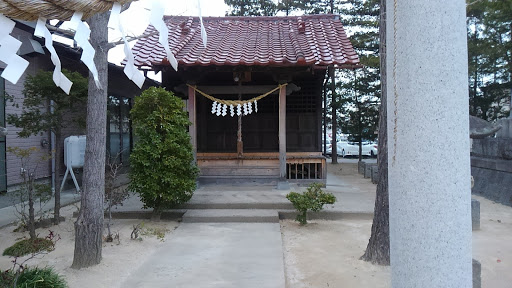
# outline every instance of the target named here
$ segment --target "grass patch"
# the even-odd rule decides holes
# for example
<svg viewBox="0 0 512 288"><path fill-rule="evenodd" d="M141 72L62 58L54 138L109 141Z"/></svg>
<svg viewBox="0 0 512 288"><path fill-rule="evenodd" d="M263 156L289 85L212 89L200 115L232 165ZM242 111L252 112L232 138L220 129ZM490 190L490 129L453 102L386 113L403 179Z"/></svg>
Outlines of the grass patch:
<svg viewBox="0 0 512 288"><path fill-rule="evenodd" d="M7 256L19 257L38 252L43 251L54 251L54 242L48 239L42 238L37 238L35 239L25 239L17 242L13 245L5 249L2 255Z"/></svg>
<svg viewBox="0 0 512 288"><path fill-rule="evenodd" d="M67 283L63 277L56 272L50 267L43 268L34 268L29 268L25 269L20 273L16 282L16 288L27 288L31 287L44 288L64 288L68 287ZM0 287L13 287L15 279L15 273L10 270L2 273L0 281Z"/></svg>

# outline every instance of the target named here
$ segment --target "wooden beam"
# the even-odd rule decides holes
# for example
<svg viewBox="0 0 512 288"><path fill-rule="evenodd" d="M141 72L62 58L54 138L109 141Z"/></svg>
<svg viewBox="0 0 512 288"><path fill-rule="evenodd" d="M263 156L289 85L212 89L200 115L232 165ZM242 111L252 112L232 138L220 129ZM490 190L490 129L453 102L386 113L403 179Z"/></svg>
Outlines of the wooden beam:
<svg viewBox="0 0 512 288"><path fill-rule="evenodd" d="M286 87L281 87L279 93L279 151L280 173L280 181L286 181L286 123Z"/></svg>
<svg viewBox="0 0 512 288"><path fill-rule="evenodd" d="M189 128L189 133L191 138L191 142L193 149L194 158L194 162L197 162L197 133L196 112L196 98L195 91L193 88L189 87L188 92L188 103L187 108L189 116L189 120L191 124Z"/></svg>
<svg viewBox="0 0 512 288"><path fill-rule="evenodd" d="M275 89L278 85L250 85L248 86L198 86L197 88L203 92L210 95L214 95L218 94L223 95L236 95L243 94L241 95L254 94L263 94ZM292 92L299 91L301 88L294 84L291 83L286 86L286 95L290 95ZM189 87L185 85L180 85L173 88L178 92L182 92L187 91ZM280 90L276 90L273 94L278 94Z"/></svg>

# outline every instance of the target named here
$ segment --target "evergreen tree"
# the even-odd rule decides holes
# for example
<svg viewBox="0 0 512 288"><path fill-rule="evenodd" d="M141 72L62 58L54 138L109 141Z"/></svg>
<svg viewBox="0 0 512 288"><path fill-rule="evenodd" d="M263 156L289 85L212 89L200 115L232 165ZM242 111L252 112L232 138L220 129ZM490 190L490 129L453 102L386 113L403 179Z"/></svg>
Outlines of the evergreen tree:
<svg viewBox="0 0 512 288"><path fill-rule="evenodd" d="M510 27L512 27L512 0L495 1L489 0L482 1L468 1L467 10L468 40L470 114L490 121L509 115L512 81L512 33Z"/></svg>
<svg viewBox="0 0 512 288"><path fill-rule="evenodd" d="M173 208L177 205L186 202L191 198L196 186L196 177L199 169L195 166L188 128L190 123L182 100L164 89L152 87L143 92L141 96L135 99L135 104L130 113L135 131L138 139L130 156L131 169L130 174L130 189L139 194L145 208L154 208L154 217L158 219L163 209Z"/></svg>
<svg viewBox="0 0 512 288"><path fill-rule="evenodd" d="M85 105L87 94L87 79L77 72L70 72L64 69L61 71L74 83L68 96L61 88L56 86L53 80L53 72L47 71L40 71L34 75L28 75L24 84L23 95L23 106L21 114L11 114L7 115L7 122L10 124L22 129L17 136L24 138L41 133L51 131L55 136L55 189L54 223L58 224L60 220L60 173L62 165L63 142L62 135L62 130L72 123L80 124L84 122L85 115L82 112ZM16 102L12 105L19 106ZM66 114L68 118L64 122ZM52 109L50 109L49 105L52 105Z"/></svg>
<svg viewBox="0 0 512 288"><path fill-rule="evenodd" d="M230 11L226 13L226 16L272 16L276 14L277 5L271 0L224 0L224 3L230 7Z"/></svg>
<svg viewBox="0 0 512 288"><path fill-rule="evenodd" d="M361 152L362 141L366 139L371 140L375 139L378 121L378 112L380 93L380 74L378 18L379 14L379 0L349 0L347 5L342 5L340 9L342 21L348 30L356 31L350 37L353 46L358 54L361 63L365 67L352 71L344 70L340 71L341 79L339 87L342 97L340 100L342 104L342 112L346 117L340 121L344 132L350 134L350 140L359 142ZM362 156L360 152L360 161Z"/></svg>

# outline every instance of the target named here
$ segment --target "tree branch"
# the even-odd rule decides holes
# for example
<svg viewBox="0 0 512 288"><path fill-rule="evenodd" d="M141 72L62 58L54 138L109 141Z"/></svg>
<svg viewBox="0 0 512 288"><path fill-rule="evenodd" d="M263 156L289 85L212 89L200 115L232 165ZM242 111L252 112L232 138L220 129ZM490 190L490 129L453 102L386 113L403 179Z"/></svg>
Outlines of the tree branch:
<svg viewBox="0 0 512 288"><path fill-rule="evenodd" d="M158 34L158 31L154 31L154 32L148 34L144 34L137 36L129 36L127 37L127 41L129 42L144 38L153 36ZM108 43L108 49L115 47L115 46L124 44L124 42L122 39L117 41L111 42Z"/></svg>

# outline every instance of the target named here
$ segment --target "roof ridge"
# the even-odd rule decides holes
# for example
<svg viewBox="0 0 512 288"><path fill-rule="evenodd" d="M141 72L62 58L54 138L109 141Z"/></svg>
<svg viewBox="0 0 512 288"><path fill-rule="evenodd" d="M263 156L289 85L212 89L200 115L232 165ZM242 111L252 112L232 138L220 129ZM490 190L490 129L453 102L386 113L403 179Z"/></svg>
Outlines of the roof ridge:
<svg viewBox="0 0 512 288"><path fill-rule="evenodd" d="M306 19L339 19L339 15L333 14L311 14L309 15L287 16L202 16L203 20L243 20L245 21L250 20L260 21L281 20L298 20L299 18ZM178 16L170 15L164 15L164 20L171 19L186 19L191 18L195 21L199 21L199 16L186 16L182 15Z"/></svg>

